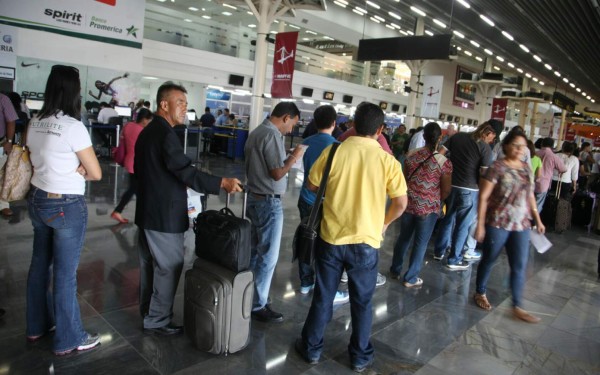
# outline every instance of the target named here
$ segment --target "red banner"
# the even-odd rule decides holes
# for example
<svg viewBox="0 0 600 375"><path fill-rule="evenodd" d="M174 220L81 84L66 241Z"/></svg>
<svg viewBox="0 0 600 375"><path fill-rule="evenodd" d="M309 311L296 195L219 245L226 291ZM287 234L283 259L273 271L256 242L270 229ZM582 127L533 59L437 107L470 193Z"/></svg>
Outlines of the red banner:
<svg viewBox="0 0 600 375"><path fill-rule="evenodd" d="M276 37L273 66L273 74L271 90L271 94L273 98L292 98L292 85L295 61L296 49L298 36L299 32L286 32L282 33L278 33Z"/></svg>
<svg viewBox="0 0 600 375"><path fill-rule="evenodd" d="M576 133L575 129L572 128L573 123L567 123L566 125L566 129L565 134L564 141L569 141L571 142L575 140Z"/></svg>
<svg viewBox="0 0 600 375"><path fill-rule="evenodd" d="M492 104L492 109L491 118L500 121L504 127L505 122L508 100L506 99L502 99L494 98Z"/></svg>

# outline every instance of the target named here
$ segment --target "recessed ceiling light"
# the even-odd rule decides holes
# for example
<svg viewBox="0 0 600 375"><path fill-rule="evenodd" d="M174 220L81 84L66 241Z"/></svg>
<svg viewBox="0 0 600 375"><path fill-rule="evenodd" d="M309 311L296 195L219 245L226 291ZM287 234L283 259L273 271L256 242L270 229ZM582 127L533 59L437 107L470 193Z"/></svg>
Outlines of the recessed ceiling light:
<svg viewBox="0 0 600 375"><path fill-rule="evenodd" d="M504 62L504 58L498 55L497 57L496 55L496 59L501 62Z"/></svg>
<svg viewBox="0 0 600 375"><path fill-rule="evenodd" d="M439 20L434 18L433 21L436 24L442 28L446 28L447 27L446 24Z"/></svg>
<svg viewBox="0 0 600 375"><path fill-rule="evenodd" d="M513 36L507 32L506 31L502 31L502 34L508 39L512 41L513 40L514 40Z"/></svg>
<svg viewBox="0 0 600 375"><path fill-rule="evenodd" d="M461 38L465 38L465 35L458 31L454 30L453 33L457 36Z"/></svg>
<svg viewBox="0 0 600 375"><path fill-rule="evenodd" d="M407 33L412 36L414 36L414 32L413 32L409 30L408 29Z"/></svg>
<svg viewBox="0 0 600 375"><path fill-rule="evenodd" d="M224 3L223 6L226 7L236 10L237 10L237 7L233 6L229 4Z"/></svg>
<svg viewBox="0 0 600 375"><path fill-rule="evenodd" d="M580 93L583 95L581 96L585 96L588 95L584 92Z"/></svg>
<svg viewBox="0 0 600 375"><path fill-rule="evenodd" d="M520 68L515 69L520 73L523 73L523 70Z"/></svg>
<svg viewBox="0 0 600 375"><path fill-rule="evenodd" d="M382 22L385 22L385 19L379 16L375 15L374 18L375 18Z"/></svg>
<svg viewBox="0 0 600 375"><path fill-rule="evenodd" d="M490 19L484 15L481 14L480 17L482 20L492 27L496 26L495 25L495 23Z"/></svg>
<svg viewBox="0 0 600 375"><path fill-rule="evenodd" d="M589 101L591 98L591 96L588 95L587 98Z"/></svg>
<svg viewBox="0 0 600 375"><path fill-rule="evenodd" d="M564 76L563 80L565 83L569 83L569 80L565 77Z"/></svg>
<svg viewBox="0 0 600 375"><path fill-rule="evenodd" d="M424 33L430 36L433 36L434 34L434 33L428 30L425 30Z"/></svg>
<svg viewBox="0 0 600 375"><path fill-rule="evenodd" d="M581 89L580 88L576 88L577 93L578 92L581 92Z"/></svg>
<svg viewBox="0 0 600 375"><path fill-rule="evenodd" d="M524 75L528 78L531 78L532 77L531 74L527 73Z"/></svg>
<svg viewBox="0 0 600 375"><path fill-rule="evenodd" d="M484 49L484 52L489 55L492 56L493 54L493 52L492 51L488 49Z"/></svg>
<svg viewBox="0 0 600 375"><path fill-rule="evenodd" d="M539 81L539 84L543 86L546 84L542 81Z"/></svg>
<svg viewBox="0 0 600 375"><path fill-rule="evenodd" d="M336 0L332 1L335 2L333 3L343 8L346 8L347 4L341 3L340 1Z"/></svg>
<svg viewBox="0 0 600 375"><path fill-rule="evenodd" d="M225 12L220 13L226 16L230 16L233 14L230 12L225 11Z"/></svg>
<svg viewBox="0 0 600 375"><path fill-rule="evenodd" d="M352 13L353 12L362 16L364 16L364 13L361 12L355 9L352 9Z"/></svg>
<svg viewBox="0 0 600 375"><path fill-rule="evenodd" d="M334 39L328 36L323 36L324 39L329 40L334 40Z"/></svg>
<svg viewBox="0 0 600 375"><path fill-rule="evenodd" d="M198 11L199 9L195 7L189 7L188 9L191 11Z"/></svg>
<svg viewBox="0 0 600 375"><path fill-rule="evenodd" d="M382 22L377 19L373 17L370 17L370 19L374 22L380 24L378 23Z"/></svg>
<svg viewBox="0 0 600 375"><path fill-rule="evenodd" d="M206 19L210 19L212 18L208 15L203 15L202 18Z"/></svg>
<svg viewBox="0 0 600 375"><path fill-rule="evenodd" d="M476 60L481 62L482 61L484 60L479 56L476 56L475 58Z"/></svg>
<svg viewBox="0 0 600 375"><path fill-rule="evenodd" d="M573 83L568 84L573 88L575 88L575 84Z"/></svg>
<svg viewBox="0 0 600 375"><path fill-rule="evenodd" d="M554 71L554 75L555 75L559 77L561 76L560 72L558 71Z"/></svg>
<svg viewBox="0 0 600 375"><path fill-rule="evenodd" d="M398 25L394 23L390 23L391 26L398 29L400 29L402 28Z"/></svg>
<svg viewBox="0 0 600 375"><path fill-rule="evenodd" d="M367 10L364 9L359 7L357 7L353 8L360 12L364 14L367 14Z"/></svg>
<svg viewBox="0 0 600 375"><path fill-rule="evenodd" d="M426 17L427 16L425 12L418 8L413 6L410 6L410 8L413 12L418 14L422 16L422 17Z"/></svg>
<svg viewBox="0 0 600 375"><path fill-rule="evenodd" d="M291 24L289 24L290 27L296 29L300 30L301 28L295 25Z"/></svg>
<svg viewBox="0 0 600 375"><path fill-rule="evenodd" d="M533 57L536 61L541 62L542 62L541 58L539 56L535 55L533 55Z"/></svg>
<svg viewBox="0 0 600 375"><path fill-rule="evenodd" d="M249 24L248 27L250 28L254 28L257 26L254 24Z"/></svg>
<svg viewBox="0 0 600 375"><path fill-rule="evenodd" d="M530 51L527 46L523 45L525 44L520 44L519 47L524 51L528 53L530 52Z"/></svg>
<svg viewBox="0 0 600 375"><path fill-rule="evenodd" d="M480 44L473 40L472 41L471 39L470 44L476 47L477 48L481 47L480 46Z"/></svg>
<svg viewBox="0 0 600 375"><path fill-rule="evenodd" d="M305 38L301 38L305 41L309 41L311 39L309 38L303 37Z"/></svg>
<svg viewBox="0 0 600 375"><path fill-rule="evenodd" d="M191 22L193 21L191 19L187 19L187 18L183 20L186 22L192 23Z"/></svg>
<svg viewBox="0 0 600 375"><path fill-rule="evenodd" d="M493 66L493 69L499 71L500 71L500 68L497 66Z"/></svg>
<svg viewBox="0 0 600 375"><path fill-rule="evenodd" d="M247 11L247 14L252 15L254 14L250 11Z"/></svg>
<svg viewBox="0 0 600 375"><path fill-rule="evenodd" d="M459 46L456 47L458 51L461 51L463 49Z"/></svg>
<svg viewBox="0 0 600 375"><path fill-rule="evenodd" d="M397 29L392 26L388 24L387 24L384 26L392 30L396 30Z"/></svg>
<svg viewBox="0 0 600 375"><path fill-rule="evenodd" d="M470 8L470 4L467 1L463 0L456 0L465 7L468 8Z"/></svg>
<svg viewBox="0 0 600 375"><path fill-rule="evenodd" d="M376 9L380 9L380 6L377 4L371 1L367 0L366 3L368 5Z"/></svg>
<svg viewBox="0 0 600 375"><path fill-rule="evenodd" d="M393 12L388 12L388 13L390 16L399 20L401 19L401 16Z"/></svg>
<svg viewBox="0 0 600 375"><path fill-rule="evenodd" d="M590 100L592 101L590 102L595 103L595 100L593 99Z"/></svg>
<svg viewBox="0 0 600 375"><path fill-rule="evenodd" d="M534 82L538 82L538 78L534 77L532 78Z"/></svg>
<svg viewBox="0 0 600 375"><path fill-rule="evenodd" d="M313 31L309 30L306 30L306 33L310 34L317 35L317 33Z"/></svg>
<svg viewBox="0 0 600 375"><path fill-rule="evenodd" d="M472 56L472 53L470 51L466 50L463 52L468 56Z"/></svg>
<svg viewBox="0 0 600 375"><path fill-rule="evenodd" d="M408 36L409 35L406 31L402 30L400 30L398 31L404 35Z"/></svg>
<svg viewBox="0 0 600 375"><path fill-rule="evenodd" d="M544 65L546 69L551 70L552 70L552 66L548 64L546 64Z"/></svg>
<svg viewBox="0 0 600 375"><path fill-rule="evenodd" d="M516 67L515 66L515 65L509 62L508 61L507 65L512 68Z"/></svg>

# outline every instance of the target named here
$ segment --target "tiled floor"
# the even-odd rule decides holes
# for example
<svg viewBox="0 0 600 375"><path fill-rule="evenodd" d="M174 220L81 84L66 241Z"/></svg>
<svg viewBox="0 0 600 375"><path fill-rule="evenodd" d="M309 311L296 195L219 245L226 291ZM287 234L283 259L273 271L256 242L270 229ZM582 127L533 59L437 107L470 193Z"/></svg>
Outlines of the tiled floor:
<svg viewBox="0 0 600 375"><path fill-rule="evenodd" d="M33 345L25 342L25 289L32 244L32 228L23 202L13 205L15 217L0 220L0 306L8 311L0 323L0 374L263 374L351 374L346 348L350 333L349 304L337 307L326 333L324 354L319 365L309 366L293 351L293 341L299 334L312 297L300 295L296 264L291 263L291 238L298 221L297 199L302 176L291 173L285 198L285 223L280 256L271 290L272 305L285 314L285 322L274 325L253 322L251 343L244 351L227 356L216 356L197 351L185 336L159 337L144 335L137 307L138 267L136 244L137 227L133 224L117 225L108 217L127 182L123 171L103 162L104 176L103 181L89 184L88 192L89 226L79 268L79 300L85 328L101 333L102 345L95 350L59 358L51 355L49 338ZM510 298L506 257L502 255L492 273L488 294L494 309L488 313L476 307L472 301L475 271L448 271L428 254L421 275L425 282L421 289L405 289L399 281L390 280L375 292L372 338L377 358L369 373L395 374L600 374L600 284L595 273L600 236L574 229L561 235L548 234L555 246L546 254L537 254L531 249L525 294L525 308L543 318L541 324L533 325L513 320L509 314ZM244 177L243 163L215 157L205 158L201 166L216 174ZM387 273L399 227L396 223L390 227L381 251L379 271ZM186 234L186 263L188 268L193 260L194 235L191 231ZM183 288L180 284L175 305L175 321L182 322ZM210 208L220 208L224 203L224 195L208 199ZM241 196L232 198L233 211L240 212ZM124 217L133 218L135 206L132 202L125 210Z"/></svg>

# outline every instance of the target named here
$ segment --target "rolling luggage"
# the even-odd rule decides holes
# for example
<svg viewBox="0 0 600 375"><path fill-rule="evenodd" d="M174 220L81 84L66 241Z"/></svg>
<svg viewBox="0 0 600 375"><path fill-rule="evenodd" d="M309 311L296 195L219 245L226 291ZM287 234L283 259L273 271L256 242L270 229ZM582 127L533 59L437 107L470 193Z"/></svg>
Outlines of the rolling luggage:
<svg viewBox="0 0 600 375"><path fill-rule="evenodd" d="M198 257L220 265L235 272L240 272L249 269L251 250L251 222L245 218L245 214L247 197L247 192L244 190L243 197L242 217L237 217L229 208L229 203L230 195L227 196L226 207L218 211L214 210L205 211L199 214L194 221L193 229L196 236L195 243L195 252Z"/></svg>
<svg viewBox="0 0 600 375"><path fill-rule="evenodd" d="M215 354L226 354L238 352L248 345L250 338L251 316L254 288L254 279L252 271L244 271L237 273L203 259L197 259L192 269L188 270L185 275L184 300L184 325L185 333L199 350Z"/></svg>
<svg viewBox="0 0 600 375"><path fill-rule="evenodd" d="M544 204L541 214L541 218L544 225L550 228L554 228L554 231L561 233L571 227L572 213L572 207L569 201L560 197L561 187L561 181L557 185L556 195L548 195Z"/></svg>

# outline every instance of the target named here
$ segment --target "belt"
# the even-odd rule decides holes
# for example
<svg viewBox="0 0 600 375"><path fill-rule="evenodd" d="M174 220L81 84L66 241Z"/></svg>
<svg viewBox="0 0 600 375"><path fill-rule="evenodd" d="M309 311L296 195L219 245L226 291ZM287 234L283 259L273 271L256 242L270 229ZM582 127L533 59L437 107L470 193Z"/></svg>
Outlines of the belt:
<svg viewBox="0 0 600 375"><path fill-rule="evenodd" d="M254 196L262 198L272 198L281 199L282 197L282 195L278 194L266 194L250 193Z"/></svg>
<svg viewBox="0 0 600 375"><path fill-rule="evenodd" d="M62 198L62 194L54 193L49 193L48 191L47 196L47 198L53 198L57 199L58 198Z"/></svg>

